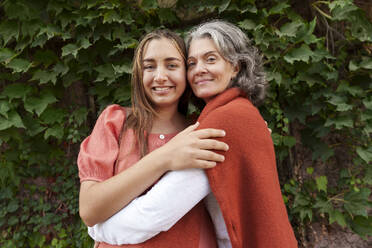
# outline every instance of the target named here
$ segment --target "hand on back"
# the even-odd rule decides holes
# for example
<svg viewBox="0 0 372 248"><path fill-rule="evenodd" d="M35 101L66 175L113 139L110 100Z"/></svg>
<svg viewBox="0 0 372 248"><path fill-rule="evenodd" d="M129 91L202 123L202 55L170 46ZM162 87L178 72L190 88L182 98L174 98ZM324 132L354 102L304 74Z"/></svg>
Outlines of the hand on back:
<svg viewBox="0 0 372 248"><path fill-rule="evenodd" d="M224 156L211 150L228 151L228 145L223 142L215 140L214 138L224 137L226 133L222 130L209 128L205 129L195 130L199 126L199 122L188 127L177 135L166 144L158 149L156 153L161 153L161 156L167 160L166 164L169 170L179 170L193 168L199 168L203 169L215 167L217 163L224 161Z"/></svg>

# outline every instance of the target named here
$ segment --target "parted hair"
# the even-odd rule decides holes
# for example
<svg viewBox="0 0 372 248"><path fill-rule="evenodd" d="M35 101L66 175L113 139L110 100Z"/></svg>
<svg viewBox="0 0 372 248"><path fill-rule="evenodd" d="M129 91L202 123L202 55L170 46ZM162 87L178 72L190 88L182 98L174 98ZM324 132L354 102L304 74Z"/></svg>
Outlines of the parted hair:
<svg viewBox="0 0 372 248"><path fill-rule="evenodd" d="M131 86L131 101L132 105L131 110L128 114L120 136L121 140L122 133L127 129L133 129L136 137L141 157L142 157L148 153L147 137L152 128L154 116L157 115L155 107L146 95L143 83L143 62L144 50L151 40L164 38L169 40L175 47L183 58L185 64L186 56L186 49L184 40L177 34L169 30L163 29L159 29L146 34L141 40L134 53L134 60L132 69ZM188 108L188 101L191 94L191 89L189 85L187 85L185 91L181 97L178 104L178 110L181 114L186 115Z"/></svg>
<svg viewBox="0 0 372 248"><path fill-rule="evenodd" d="M186 38L186 48L188 50L193 39L208 38L213 41L222 57L233 65L238 66L239 70L238 74L233 78L227 88L236 87L241 89L245 92L248 99L256 106L260 105L264 101L267 84L262 64L262 57L257 48L251 45L249 40L245 33L238 27L228 22L220 20L213 20L201 24L190 30Z"/></svg>

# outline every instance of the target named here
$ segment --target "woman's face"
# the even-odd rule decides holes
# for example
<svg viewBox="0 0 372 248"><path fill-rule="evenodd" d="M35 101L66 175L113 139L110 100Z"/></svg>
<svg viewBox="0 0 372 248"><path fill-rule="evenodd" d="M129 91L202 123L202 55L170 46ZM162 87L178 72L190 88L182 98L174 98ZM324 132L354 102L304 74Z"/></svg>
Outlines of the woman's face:
<svg viewBox="0 0 372 248"><path fill-rule="evenodd" d="M202 38L198 39L193 39L190 44L187 63L188 67L187 74L187 78L195 95L207 102L212 98L225 90L229 84L231 79L236 75L238 71L237 67L235 67L221 56L213 40L206 38Z"/></svg>
<svg viewBox="0 0 372 248"><path fill-rule="evenodd" d="M170 40L165 38L155 39L148 42L144 48L143 59L143 83L146 95L153 104L155 109L172 106L173 107L177 106L179 100L186 88L186 81L185 74L186 72L184 60L182 56Z"/></svg>

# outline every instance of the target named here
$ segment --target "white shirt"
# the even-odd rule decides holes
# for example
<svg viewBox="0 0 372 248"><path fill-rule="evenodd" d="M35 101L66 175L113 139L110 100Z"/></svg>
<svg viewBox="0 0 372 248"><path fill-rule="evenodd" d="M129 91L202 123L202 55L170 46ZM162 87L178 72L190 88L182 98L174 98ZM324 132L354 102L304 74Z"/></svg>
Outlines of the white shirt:
<svg viewBox="0 0 372 248"><path fill-rule="evenodd" d="M88 227L88 234L96 241L105 242L113 245L130 244L136 244L141 243L153 237L162 231L167 231L188 212L201 200L206 197L206 205L215 226L217 241L219 248L229 248L231 245L221 211L215 198L210 189L207 177L204 171L200 169L186 169L188 170L174 171L169 172L162 177L146 194L135 199L121 210L104 222L97 224L92 227Z"/></svg>

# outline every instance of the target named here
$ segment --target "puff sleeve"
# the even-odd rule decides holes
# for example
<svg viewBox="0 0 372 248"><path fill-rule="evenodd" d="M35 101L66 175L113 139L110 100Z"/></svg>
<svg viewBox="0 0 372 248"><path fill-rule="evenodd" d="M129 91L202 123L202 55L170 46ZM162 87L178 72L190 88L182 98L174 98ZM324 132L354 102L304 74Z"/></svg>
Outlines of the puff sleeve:
<svg viewBox="0 0 372 248"><path fill-rule="evenodd" d="M118 155L119 151L118 139L125 119L125 109L118 105L110 105L99 116L92 132L81 144L77 162L78 165L80 182L88 180L103 181L113 176L114 172L114 165Z"/></svg>

